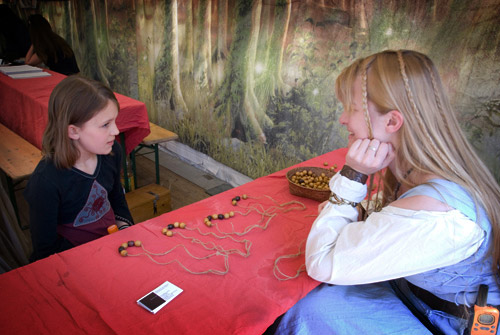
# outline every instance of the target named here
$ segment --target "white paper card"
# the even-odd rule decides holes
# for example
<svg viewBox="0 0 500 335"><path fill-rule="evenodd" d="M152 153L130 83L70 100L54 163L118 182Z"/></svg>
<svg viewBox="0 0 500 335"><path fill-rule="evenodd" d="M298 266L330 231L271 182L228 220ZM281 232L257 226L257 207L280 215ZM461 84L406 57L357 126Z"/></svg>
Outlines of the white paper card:
<svg viewBox="0 0 500 335"><path fill-rule="evenodd" d="M42 70L41 68L32 66L30 65L20 65L16 66L8 66L0 67L0 72L7 74L27 73L28 72L41 72Z"/></svg>
<svg viewBox="0 0 500 335"><path fill-rule="evenodd" d="M137 301L138 304L154 314L155 314L163 307L172 300L184 290L167 281L161 285L157 288L144 296Z"/></svg>
<svg viewBox="0 0 500 335"><path fill-rule="evenodd" d="M8 76L14 79L19 79L34 78L51 76L51 74L47 72L41 71L39 72L29 72L23 73L9 74Z"/></svg>

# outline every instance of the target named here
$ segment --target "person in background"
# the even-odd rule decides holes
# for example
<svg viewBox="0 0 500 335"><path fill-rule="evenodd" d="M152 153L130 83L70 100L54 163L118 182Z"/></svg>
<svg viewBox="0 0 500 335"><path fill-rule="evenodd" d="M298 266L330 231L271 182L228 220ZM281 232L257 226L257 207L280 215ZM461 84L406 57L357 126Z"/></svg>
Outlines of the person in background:
<svg viewBox="0 0 500 335"><path fill-rule="evenodd" d="M60 82L54 89L49 100L49 120L43 136L42 145L43 158L28 181L24 196L29 205L31 235L33 247L33 253L30 260L33 261L87 242L107 234L107 228L115 224L120 230L134 224L127 205L120 180L121 164L121 149L114 137L120 133L115 123L119 109L115 95L109 88L98 82L79 76L69 76Z"/></svg>
<svg viewBox="0 0 500 335"><path fill-rule="evenodd" d="M25 56L30 47L30 37L26 25L12 10L7 4L0 4L0 58L4 64L12 62Z"/></svg>
<svg viewBox="0 0 500 335"><path fill-rule="evenodd" d="M319 206L319 215L312 226L307 241L305 256L308 275L322 283L283 315L277 327L278 334L465 334L481 284L489 286L487 305L500 305L499 273L500 255L500 188L492 174L482 162L466 139L453 112L435 66L427 56L419 52L406 50L388 50L357 60L340 74L336 82L336 93L345 108L339 120L349 131L348 150L345 167L330 180L332 196ZM366 185L368 175L380 174L381 191L369 197L368 216L358 214L357 205L372 191Z"/></svg>
<svg viewBox="0 0 500 335"><path fill-rule="evenodd" d="M53 32L49 22L41 15L36 14L29 17L29 31L32 44L25 57L25 64L37 66L43 63L51 70L66 75L76 74L80 72L73 50L63 38Z"/></svg>

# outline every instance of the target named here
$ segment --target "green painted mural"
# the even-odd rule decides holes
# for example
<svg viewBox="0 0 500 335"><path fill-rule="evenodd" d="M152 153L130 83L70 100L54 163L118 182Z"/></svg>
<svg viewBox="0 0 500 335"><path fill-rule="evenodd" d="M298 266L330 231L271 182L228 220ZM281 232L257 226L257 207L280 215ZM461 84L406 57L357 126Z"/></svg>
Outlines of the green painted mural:
<svg viewBox="0 0 500 335"><path fill-rule="evenodd" d="M385 0L186 0L155 1L151 0L84 0L80 1L39 1L37 8L52 24L55 31L66 39L73 47L83 74L108 83L115 91L146 102L151 120L178 133L181 142L252 178L258 177L346 145L346 133L337 121L342 109L333 92L335 78L343 67L359 57L385 49L415 49L428 54L440 69L460 121L467 136L500 181L500 0L409 0L405 1Z"/></svg>

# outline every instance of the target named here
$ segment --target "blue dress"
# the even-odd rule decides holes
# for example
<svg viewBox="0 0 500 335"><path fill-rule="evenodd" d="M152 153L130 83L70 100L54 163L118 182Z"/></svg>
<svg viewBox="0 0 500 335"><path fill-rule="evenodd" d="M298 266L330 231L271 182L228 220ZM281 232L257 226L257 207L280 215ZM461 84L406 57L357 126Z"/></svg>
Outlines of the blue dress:
<svg viewBox="0 0 500 335"><path fill-rule="evenodd" d="M388 281L370 284L347 286L340 286L323 283L316 288L284 314L277 327L276 334L312 334L316 335L327 334L406 334L432 334L412 313L395 293ZM427 290L444 300L470 306L474 303L479 284L484 283L489 285L488 305L500 305L500 291L496 282L496 274L491 270L492 258L488 251L492 243L491 225L483 209L477 211L474 203L468 192L457 184L442 179L433 179L406 192L400 198L418 195L426 195L446 203L451 207L457 209L472 220L477 222L485 232L485 239L475 254L457 264L400 279L393 281L417 310L424 314L432 324L445 334L463 334L468 321L443 312L431 309L408 289L407 281Z"/></svg>

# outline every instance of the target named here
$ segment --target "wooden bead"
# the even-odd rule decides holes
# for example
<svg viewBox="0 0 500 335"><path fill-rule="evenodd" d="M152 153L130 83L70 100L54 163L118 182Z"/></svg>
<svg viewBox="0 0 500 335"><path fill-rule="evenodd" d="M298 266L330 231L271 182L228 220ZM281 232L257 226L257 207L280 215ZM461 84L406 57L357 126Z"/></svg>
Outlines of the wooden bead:
<svg viewBox="0 0 500 335"><path fill-rule="evenodd" d="M247 194L243 194L242 196L243 197L241 198L246 200L248 198Z"/></svg>
<svg viewBox="0 0 500 335"><path fill-rule="evenodd" d="M165 234L169 231L168 230L167 228L163 228L162 230L162 234L166 235Z"/></svg>
<svg viewBox="0 0 500 335"><path fill-rule="evenodd" d="M183 229L186 227L186 223L182 222L179 224L179 226L182 230Z"/></svg>
<svg viewBox="0 0 500 335"><path fill-rule="evenodd" d="M218 214L218 219L220 219L220 220L224 219L224 215L222 214Z"/></svg>
<svg viewBox="0 0 500 335"><path fill-rule="evenodd" d="M127 245L128 243L128 247L133 247L134 245L134 241L128 241Z"/></svg>
<svg viewBox="0 0 500 335"><path fill-rule="evenodd" d="M173 232L169 230L166 232L166 236L170 237L173 236Z"/></svg>
<svg viewBox="0 0 500 335"><path fill-rule="evenodd" d="M126 242L121 245L121 246L126 249L128 247L128 243Z"/></svg>
<svg viewBox="0 0 500 335"><path fill-rule="evenodd" d="M217 219L218 218L218 214L213 214L212 217L212 219Z"/></svg>
<svg viewBox="0 0 500 335"><path fill-rule="evenodd" d="M174 229L175 226L173 224L169 224L167 227L169 230Z"/></svg>
<svg viewBox="0 0 500 335"><path fill-rule="evenodd" d="M179 227L179 222L174 222L174 227L177 228Z"/></svg>
<svg viewBox="0 0 500 335"><path fill-rule="evenodd" d="M111 234L117 232L119 230L116 224L114 224L112 225L107 228L108 234Z"/></svg>
<svg viewBox="0 0 500 335"><path fill-rule="evenodd" d="M237 205L237 201L233 199L232 201L232 205L235 206Z"/></svg>
<svg viewBox="0 0 500 335"><path fill-rule="evenodd" d="M207 227L211 227L212 225L211 221L206 221L205 223Z"/></svg>
<svg viewBox="0 0 500 335"><path fill-rule="evenodd" d="M230 217L233 217L235 215L233 211L229 212Z"/></svg>
<svg viewBox="0 0 500 335"><path fill-rule="evenodd" d="M231 216L230 215L229 213L225 213L224 216L225 219L227 219Z"/></svg>
<svg viewBox="0 0 500 335"><path fill-rule="evenodd" d="M240 199L240 196L236 196L234 199L234 200L239 201L240 201L241 197Z"/></svg>
<svg viewBox="0 0 500 335"><path fill-rule="evenodd" d="M140 247L142 244L142 242L138 240L134 242L134 244L136 247Z"/></svg>
<svg viewBox="0 0 500 335"><path fill-rule="evenodd" d="M120 255L124 257L128 255L127 249L126 251L125 249L120 251Z"/></svg>

